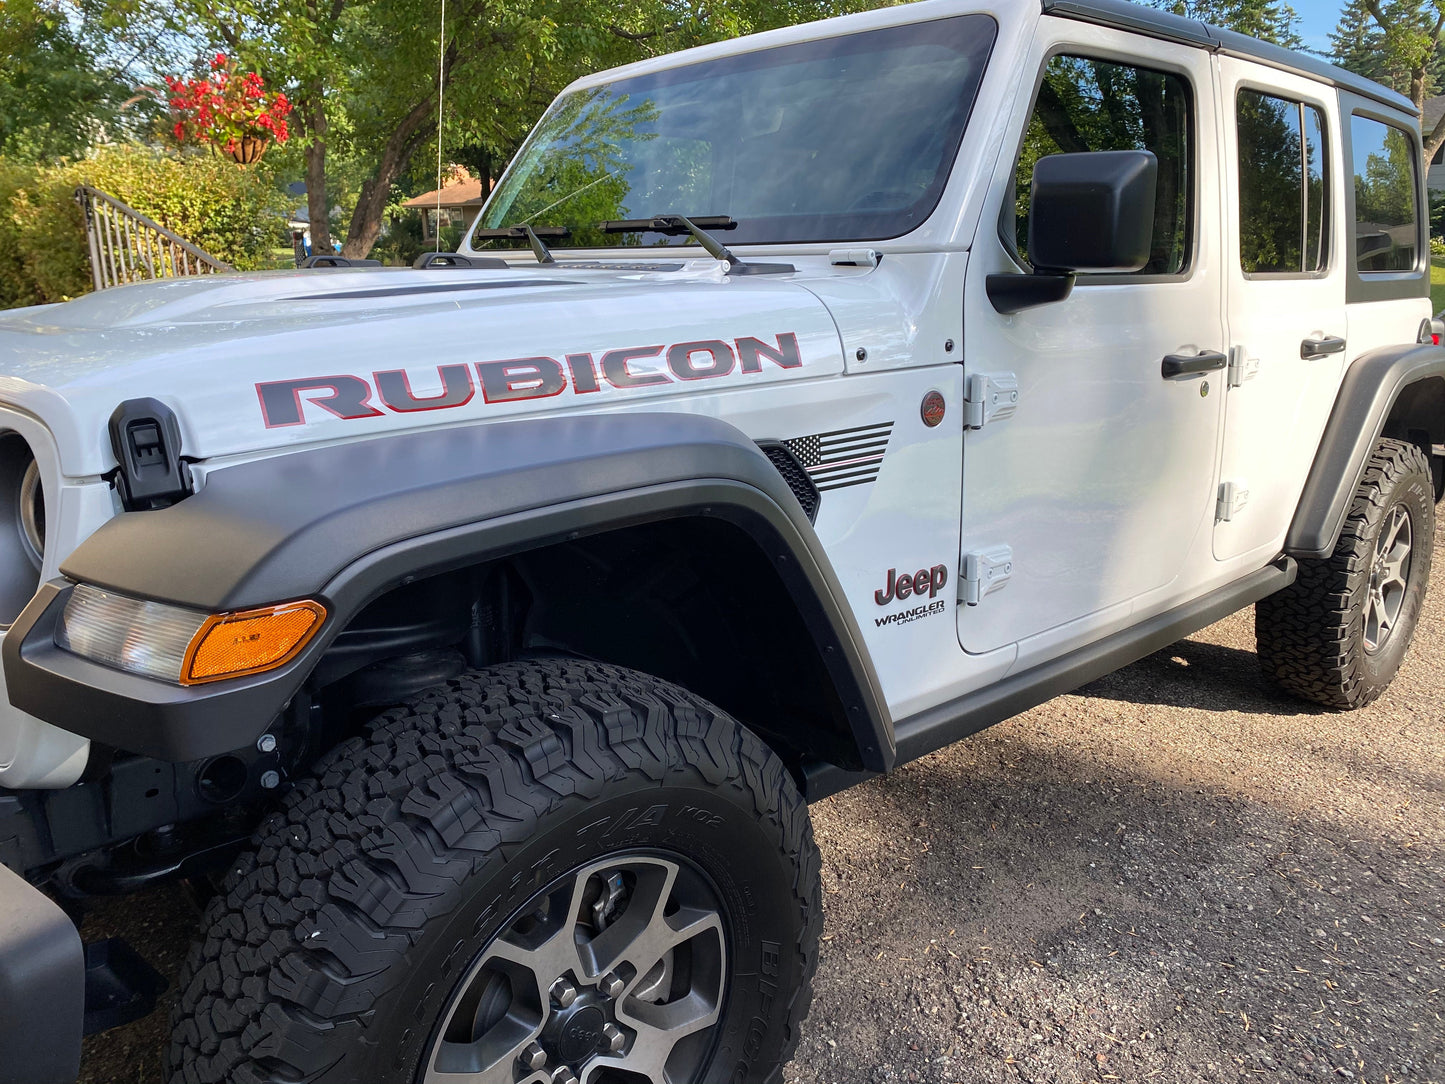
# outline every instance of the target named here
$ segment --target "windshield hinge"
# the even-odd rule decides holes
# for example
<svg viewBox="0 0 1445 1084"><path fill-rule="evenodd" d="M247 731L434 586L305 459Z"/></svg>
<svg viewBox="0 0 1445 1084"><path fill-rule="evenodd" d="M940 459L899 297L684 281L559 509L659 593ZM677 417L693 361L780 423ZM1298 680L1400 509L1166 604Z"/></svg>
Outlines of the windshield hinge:
<svg viewBox="0 0 1445 1084"><path fill-rule="evenodd" d="M181 455L181 437L177 416L167 405L153 398L137 398L122 402L111 415L108 426L112 449L119 464L110 477L126 511L148 510L169 506L193 492L189 466Z"/></svg>
<svg viewBox="0 0 1445 1084"><path fill-rule="evenodd" d="M1019 400L1018 379L1013 372L999 373L974 373L967 378L964 404L964 428L969 429L980 429L990 421L1009 417L1015 412Z"/></svg>
<svg viewBox="0 0 1445 1084"><path fill-rule="evenodd" d="M985 596L1005 586L1012 574L1012 551L1010 546L997 546L964 555L962 573L960 577L959 601L970 606L978 605Z"/></svg>

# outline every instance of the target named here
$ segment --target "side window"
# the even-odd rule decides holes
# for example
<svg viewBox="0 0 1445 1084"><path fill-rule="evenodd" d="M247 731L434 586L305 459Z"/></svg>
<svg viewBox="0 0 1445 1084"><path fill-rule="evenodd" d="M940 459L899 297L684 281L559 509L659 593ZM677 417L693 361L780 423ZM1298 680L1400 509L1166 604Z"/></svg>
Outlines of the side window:
<svg viewBox="0 0 1445 1084"><path fill-rule="evenodd" d="M1152 255L1138 275L1178 275L1187 269L1192 238L1193 201L1191 97L1188 83L1182 76L1152 69L1075 56L1053 56L1045 69L1016 168L1014 230L1018 254L1027 259L1027 226L1033 166L1039 158L1057 153L1141 149L1153 152L1159 162Z"/></svg>
<svg viewBox="0 0 1445 1084"><path fill-rule="evenodd" d="M1324 175L1323 114L1316 107L1244 88L1238 92L1236 113L1240 217L1239 226L1242 270L1254 274L1315 272L1324 268L1326 258L1328 221Z"/></svg>
<svg viewBox="0 0 1445 1084"><path fill-rule="evenodd" d="M1415 270L1418 258L1419 215L1416 154L1413 138L1403 130L1370 118L1354 115L1350 118L1355 200L1355 259L1359 273Z"/></svg>

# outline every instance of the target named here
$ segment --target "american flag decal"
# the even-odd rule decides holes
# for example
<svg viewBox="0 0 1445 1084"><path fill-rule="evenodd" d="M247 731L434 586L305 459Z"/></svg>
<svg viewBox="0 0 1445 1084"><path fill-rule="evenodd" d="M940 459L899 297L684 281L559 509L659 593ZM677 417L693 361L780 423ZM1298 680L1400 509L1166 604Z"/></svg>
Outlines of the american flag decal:
<svg viewBox="0 0 1445 1084"><path fill-rule="evenodd" d="M805 469L819 491L825 491L873 482L879 473L893 425L892 421L790 439L783 442Z"/></svg>

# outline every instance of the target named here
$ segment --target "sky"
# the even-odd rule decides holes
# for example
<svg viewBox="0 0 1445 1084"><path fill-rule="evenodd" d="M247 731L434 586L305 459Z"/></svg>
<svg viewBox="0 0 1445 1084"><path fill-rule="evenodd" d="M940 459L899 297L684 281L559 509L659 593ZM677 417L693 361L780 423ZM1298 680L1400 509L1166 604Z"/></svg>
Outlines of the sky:
<svg viewBox="0 0 1445 1084"><path fill-rule="evenodd" d="M1341 0L1290 0L1290 5L1294 8L1300 19L1299 30L1307 49L1324 52L1329 50L1329 34L1334 28L1343 5Z"/></svg>

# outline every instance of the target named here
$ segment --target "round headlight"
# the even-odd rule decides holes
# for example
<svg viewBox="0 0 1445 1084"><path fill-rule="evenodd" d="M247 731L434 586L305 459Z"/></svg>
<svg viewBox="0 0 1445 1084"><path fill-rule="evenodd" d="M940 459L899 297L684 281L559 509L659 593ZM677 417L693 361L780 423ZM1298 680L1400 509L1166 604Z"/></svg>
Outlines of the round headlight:
<svg viewBox="0 0 1445 1084"><path fill-rule="evenodd" d="M19 521L19 535L27 554L37 569L41 567L45 549L45 510L44 495L38 463L31 458L21 478L17 503L17 514Z"/></svg>
<svg viewBox="0 0 1445 1084"><path fill-rule="evenodd" d="M0 432L0 628L12 623L37 589L45 550L46 512L40 467L26 440L14 432Z"/></svg>

